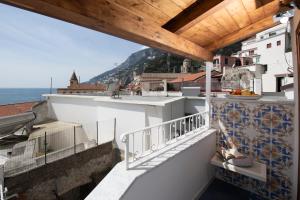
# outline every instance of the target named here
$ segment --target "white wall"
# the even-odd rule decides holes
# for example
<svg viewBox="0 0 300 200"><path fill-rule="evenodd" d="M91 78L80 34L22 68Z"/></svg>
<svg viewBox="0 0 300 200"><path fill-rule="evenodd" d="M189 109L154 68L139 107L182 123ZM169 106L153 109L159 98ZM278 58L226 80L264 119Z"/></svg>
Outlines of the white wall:
<svg viewBox="0 0 300 200"><path fill-rule="evenodd" d="M69 122L74 123L87 123L94 122L96 123L97 118L97 114L96 103L90 98L91 99L85 98L69 98L59 97L51 96L53 97L49 97L48 101L49 109L49 114L51 118L61 121Z"/></svg>
<svg viewBox="0 0 300 200"><path fill-rule="evenodd" d="M294 100L294 89L292 88L290 89L288 89L284 91L285 95L287 99Z"/></svg>
<svg viewBox="0 0 300 200"><path fill-rule="evenodd" d="M88 139L92 139L96 140L96 128L97 114L96 103L90 98L75 98L67 97L69 98L57 97L53 96L48 98L49 114L49 118L55 119L59 121L82 124L83 126L84 133L87 135Z"/></svg>
<svg viewBox="0 0 300 200"><path fill-rule="evenodd" d="M216 144L215 146L216 137L214 133L207 136L193 145L177 154L176 156L157 166L135 179L134 183L127 190L121 199L126 200L141 200L139 199L148 200L189 200L197 198L200 194L210 182L214 176L214 169L212 165L210 165L210 160L215 152Z"/></svg>
<svg viewBox="0 0 300 200"><path fill-rule="evenodd" d="M172 91L166 92L168 91L144 91L144 89L142 92L142 96L149 96L154 97L152 96L163 97L171 96L173 97L182 96L182 92Z"/></svg>
<svg viewBox="0 0 300 200"><path fill-rule="evenodd" d="M185 99L179 99L181 100L174 101L165 105L163 108L163 121L168 121L173 119L180 118L185 116L184 105Z"/></svg>
<svg viewBox="0 0 300 200"><path fill-rule="evenodd" d="M123 145L119 138L120 138L120 135L126 132L133 131L145 127L145 120L146 122L145 113L145 106L143 105L135 105L127 104L113 103L99 102L98 107L97 105L98 114L98 118L99 120L103 120L109 118L116 118L116 133L115 138L119 147L119 148L123 149Z"/></svg>
<svg viewBox="0 0 300 200"><path fill-rule="evenodd" d="M198 87L181 87L182 95L185 96L199 96L200 94L200 89L202 88Z"/></svg>
<svg viewBox="0 0 300 200"><path fill-rule="evenodd" d="M262 79L263 92L276 92L276 79L275 74L289 73L287 69L289 65L293 65L292 54L291 52L285 53L285 33L284 35L286 25L281 24L256 35L256 40L253 42L248 42L250 43L244 42L241 50L245 50L257 48L254 53L260 55L260 58L258 64L264 64L268 65L268 70L267 68L266 74L263 74ZM272 37L268 38L268 32L276 31L277 35ZM277 41L281 41L281 45L277 47ZM268 43L272 44L271 48L266 47ZM246 56L249 54L245 52L242 56ZM256 62L256 57L254 57L253 61ZM266 38L262 39L259 37L263 36Z"/></svg>
<svg viewBox="0 0 300 200"><path fill-rule="evenodd" d="M113 119L116 118L116 133L115 138L120 149L123 149L123 144L120 140L120 135L127 132L132 131L173 119L185 116L184 115L184 98L167 103L165 106L150 105L144 104L134 104L115 102L94 101L93 98L57 96L48 97L50 117L62 121L82 124L85 131L89 139L96 139L96 121L99 120L99 136L100 144L103 138L106 142L108 137L109 139L113 131Z"/></svg>
<svg viewBox="0 0 300 200"><path fill-rule="evenodd" d="M205 98L197 97L189 97L185 99L185 106L184 104L185 109L185 113L192 114L198 113L200 112L204 112L205 110Z"/></svg>

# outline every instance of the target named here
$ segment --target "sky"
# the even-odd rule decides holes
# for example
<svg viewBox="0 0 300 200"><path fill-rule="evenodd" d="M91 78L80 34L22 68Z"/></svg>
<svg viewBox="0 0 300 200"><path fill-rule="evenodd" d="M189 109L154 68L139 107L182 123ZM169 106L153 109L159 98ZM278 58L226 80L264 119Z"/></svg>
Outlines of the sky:
<svg viewBox="0 0 300 200"><path fill-rule="evenodd" d="M0 4L0 88L48 88L50 85L50 79L53 78L53 87L67 87L73 69L80 78L81 82L86 81L95 76L112 68L117 64L121 63L132 53L145 48L145 46L131 42L75 25L6 5Z"/></svg>

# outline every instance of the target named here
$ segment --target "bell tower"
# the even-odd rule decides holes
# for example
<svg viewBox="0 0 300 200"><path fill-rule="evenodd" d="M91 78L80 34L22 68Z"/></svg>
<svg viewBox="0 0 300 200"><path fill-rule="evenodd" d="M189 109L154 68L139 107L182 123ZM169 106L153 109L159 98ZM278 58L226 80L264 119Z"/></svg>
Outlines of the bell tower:
<svg viewBox="0 0 300 200"><path fill-rule="evenodd" d="M75 72L74 70L70 79L70 87L77 85L79 84L77 83L79 83Z"/></svg>

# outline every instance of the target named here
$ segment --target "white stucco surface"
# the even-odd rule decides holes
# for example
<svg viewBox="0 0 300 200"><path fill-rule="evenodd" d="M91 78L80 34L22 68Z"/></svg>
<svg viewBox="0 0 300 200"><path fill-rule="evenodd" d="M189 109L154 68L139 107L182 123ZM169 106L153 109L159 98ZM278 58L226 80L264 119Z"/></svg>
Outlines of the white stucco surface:
<svg viewBox="0 0 300 200"><path fill-rule="evenodd" d="M215 153L216 147L215 143L216 139L215 130L212 129L201 133L188 136L185 140L182 141L169 146L168 149L162 149L160 154L140 165L129 170L126 170L124 161L116 165L111 171L96 187L88 196L86 199L89 200L103 199L112 200L122 199L127 200L149 200L165 200L170 199L174 200L191 199L197 198L209 183L214 175L214 168L209 164L210 160Z"/></svg>
<svg viewBox="0 0 300 200"><path fill-rule="evenodd" d="M242 51L241 56L249 56L249 49L254 51L253 61L254 63L267 65L267 71L262 76L262 82L263 92L276 92L276 79L275 75L289 73L288 68L293 65L292 52L285 52L286 40L287 37L286 32L287 24L280 24L267 30L261 32L257 34L255 39L251 39L242 43ZM286 77L284 80L285 84L293 82L293 78ZM271 44L271 48L267 48L267 44ZM280 45L276 44L280 41ZM271 37L270 34L275 34Z"/></svg>
<svg viewBox="0 0 300 200"><path fill-rule="evenodd" d="M51 95L46 95L49 107L49 117L61 121L82 124L88 138L96 139L96 121L99 121L99 137L101 141L108 141L111 137L113 140L113 133L119 149L123 149L123 145L120 140L120 135L123 133L143 128L152 125L184 116L184 97L152 97L130 96L123 96L119 99L113 99L110 97L90 96L76 95L63 95L53 94ZM116 121L116 130L114 134L114 126L113 121L115 117Z"/></svg>
<svg viewBox="0 0 300 200"><path fill-rule="evenodd" d="M186 97L184 106L185 110L185 113L191 114L195 114L196 113L205 111L205 97Z"/></svg>

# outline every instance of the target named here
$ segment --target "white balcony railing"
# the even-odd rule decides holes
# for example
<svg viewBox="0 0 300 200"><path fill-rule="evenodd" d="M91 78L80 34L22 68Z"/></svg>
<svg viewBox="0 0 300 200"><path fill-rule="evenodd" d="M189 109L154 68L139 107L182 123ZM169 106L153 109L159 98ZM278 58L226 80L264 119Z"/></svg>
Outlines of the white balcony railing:
<svg viewBox="0 0 300 200"><path fill-rule="evenodd" d="M0 200L4 200L4 189L2 184L0 182Z"/></svg>
<svg viewBox="0 0 300 200"><path fill-rule="evenodd" d="M150 155L150 154L186 137L186 135L193 134L199 130L208 127L206 123L208 118L208 112L202 112L173 120L165 122L135 131L126 133L121 135L121 139L124 144L125 142L125 156L126 168L129 169L130 165L135 163L146 156Z"/></svg>

